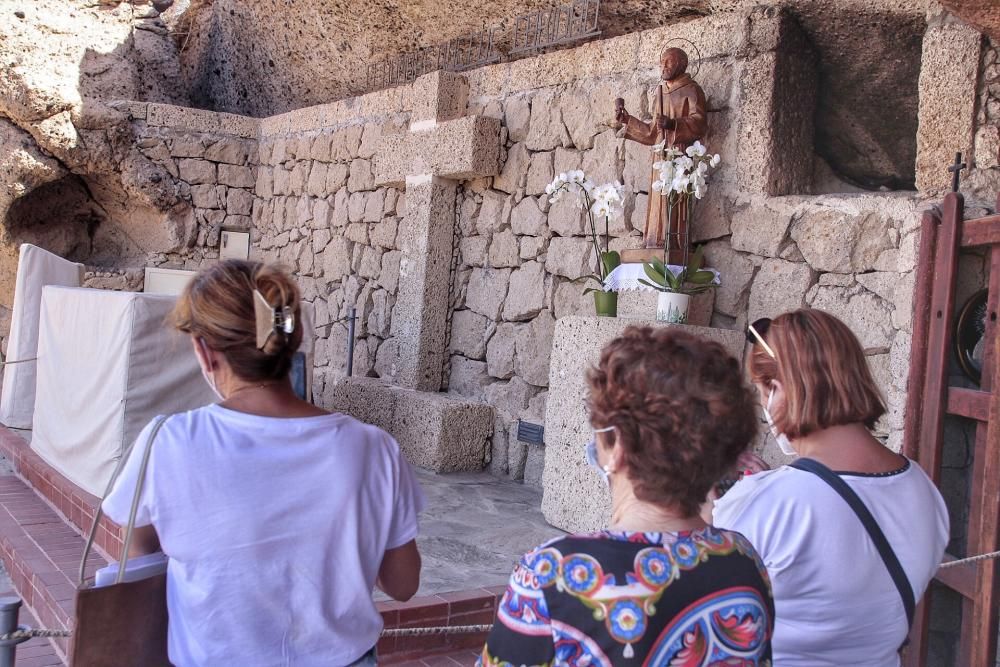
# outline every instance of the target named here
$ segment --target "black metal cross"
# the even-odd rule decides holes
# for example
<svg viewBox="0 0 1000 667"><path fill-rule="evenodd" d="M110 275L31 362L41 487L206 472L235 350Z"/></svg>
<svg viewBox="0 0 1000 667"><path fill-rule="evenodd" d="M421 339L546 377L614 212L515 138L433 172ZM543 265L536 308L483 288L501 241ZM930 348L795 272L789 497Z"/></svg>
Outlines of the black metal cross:
<svg viewBox="0 0 1000 667"><path fill-rule="evenodd" d="M966 163L962 162L962 153L958 152L956 155L954 164L948 167L948 171L952 174L952 192L958 192L960 179L960 172L967 167Z"/></svg>

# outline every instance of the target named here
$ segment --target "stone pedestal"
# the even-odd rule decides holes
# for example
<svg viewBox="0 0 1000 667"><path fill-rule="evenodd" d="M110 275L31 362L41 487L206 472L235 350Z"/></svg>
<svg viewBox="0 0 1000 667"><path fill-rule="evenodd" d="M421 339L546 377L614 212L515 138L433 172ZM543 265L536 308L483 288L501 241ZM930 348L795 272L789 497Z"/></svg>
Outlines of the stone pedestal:
<svg viewBox="0 0 1000 667"><path fill-rule="evenodd" d="M586 391L585 371L598 362L602 348L631 325L676 326L708 340L719 342L734 356L741 359L746 339L741 332L683 325L669 325L650 319L570 316L558 320L554 336L550 370L550 386L545 423L545 444L546 452L543 479L544 494L542 508L547 521L558 528L573 532L593 531L605 527L609 518L610 498L606 488L596 472L589 467L584 458L584 446L592 435L585 408Z"/></svg>
<svg viewBox="0 0 1000 667"><path fill-rule="evenodd" d="M384 381L370 378L343 378L332 391L331 408L383 429L397 440L405 457L412 465L435 472L480 471L483 467L487 449L493 432L495 412L491 406L446 394L418 391L388 384Z"/></svg>

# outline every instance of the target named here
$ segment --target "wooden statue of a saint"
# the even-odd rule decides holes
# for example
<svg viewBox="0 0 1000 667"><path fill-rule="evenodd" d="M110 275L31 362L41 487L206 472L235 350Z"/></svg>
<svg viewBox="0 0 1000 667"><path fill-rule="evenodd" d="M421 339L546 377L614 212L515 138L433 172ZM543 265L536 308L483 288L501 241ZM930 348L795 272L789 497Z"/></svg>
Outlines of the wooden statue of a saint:
<svg viewBox="0 0 1000 667"><path fill-rule="evenodd" d="M682 151L704 137L707 128L706 99L702 89L687 72L688 56L682 49L670 47L663 50L660 57L662 83L658 87L653 107L653 120L649 123L645 123L627 113L622 99L616 100L616 120L626 126L625 138L650 146L663 143L665 147L672 147ZM651 155L648 207L644 232L644 250L624 251L621 256L625 262L644 262L655 256L662 258L667 234L667 215L665 197L653 190L652 183L659 175L651 166L662 157ZM687 240L685 203L683 201L674 207L670 237L670 263L680 263L683 251L679 239Z"/></svg>

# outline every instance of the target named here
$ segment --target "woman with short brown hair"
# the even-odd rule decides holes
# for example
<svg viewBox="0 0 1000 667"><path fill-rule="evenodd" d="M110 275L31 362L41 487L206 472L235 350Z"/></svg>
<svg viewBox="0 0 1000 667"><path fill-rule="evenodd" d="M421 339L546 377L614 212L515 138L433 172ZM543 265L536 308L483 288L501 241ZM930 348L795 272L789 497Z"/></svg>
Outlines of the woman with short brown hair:
<svg viewBox="0 0 1000 667"><path fill-rule="evenodd" d="M177 667L240 667L371 665L383 622L371 596L375 585L395 599L406 600L418 590L421 563L415 540L424 499L414 474L391 435L343 414L328 413L295 396L289 378L290 363L303 334L298 289L288 273L256 262L226 260L198 273L176 303L173 325L188 335L207 381L218 394L220 403L157 420L146 428L102 508L119 525L127 521L146 443L153 438L136 516L132 556L163 550L167 557L168 657Z"/></svg>
<svg viewBox="0 0 1000 667"><path fill-rule="evenodd" d="M743 533L762 555L774 588L776 619L773 645L775 666L814 667L853 665L885 667L899 665L898 651L907 636L913 608L940 564L949 533L947 512L940 494L918 465L888 449L870 433L886 409L858 340L844 323L824 311L805 309L754 322L747 331L750 343L749 371L775 438L785 454L802 457L788 466L747 476L716 502L714 509L714 525Z"/></svg>
<svg viewBox="0 0 1000 667"><path fill-rule="evenodd" d="M480 660L481 665L769 664L773 609L765 573L750 544L739 534L710 527L698 515L707 493L746 448L757 430L753 397L742 382L738 363L721 346L671 327L654 329L631 327L603 350L598 366L588 374L590 419L596 437L586 447L586 457L610 488L612 512L610 530L556 539L525 555L515 569Z"/></svg>

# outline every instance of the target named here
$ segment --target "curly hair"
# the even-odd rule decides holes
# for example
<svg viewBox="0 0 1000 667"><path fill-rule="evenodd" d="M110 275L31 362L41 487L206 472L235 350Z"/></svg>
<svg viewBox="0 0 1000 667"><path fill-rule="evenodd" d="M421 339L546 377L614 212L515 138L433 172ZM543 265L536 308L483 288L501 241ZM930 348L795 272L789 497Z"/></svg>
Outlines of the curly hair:
<svg viewBox="0 0 1000 667"><path fill-rule="evenodd" d="M740 365L719 343L707 341L673 327L631 327L604 348L598 366L588 371L587 380L590 390L588 404L594 428L616 427L635 495L639 500L682 510L686 516L696 515L711 489L735 463L757 433L759 424L754 396L742 377Z"/></svg>

